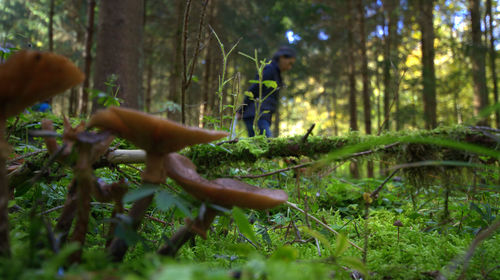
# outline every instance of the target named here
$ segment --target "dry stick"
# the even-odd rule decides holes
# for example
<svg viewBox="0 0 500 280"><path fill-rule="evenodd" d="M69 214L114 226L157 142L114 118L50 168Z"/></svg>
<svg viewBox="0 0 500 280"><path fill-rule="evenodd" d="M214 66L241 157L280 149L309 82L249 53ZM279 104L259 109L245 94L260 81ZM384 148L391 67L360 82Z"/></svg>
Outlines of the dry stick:
<svg viewBox="0 0 500 280"><path fill-rule="evenodd" d="M306 143L308 137L312 132L313 128L314 130L315 124L313 124L307 131L305 135L303 137L301 141L302 143Z"/></svg>
<svg viewBox="0 0 500 280"><path fill-rule="evenodd" d="M393 106L395 103L397 95L395 94L392 100L387 113L384 117L384 120L378 129L377 136L381 135L382 129L388 121L389 120L389 116ZM404 69L404 71L401 76L400 76L395 88L395 92L399 91L399 87L402 80L406 73L407 69Z"/></svg>
<svg viewBox="0 0 500 280"><path fill-rule="evenodd" d="M307 212L307 216L322 226L329 231L337 235L339 235L339 233L332 228L315 217L308 213ZM306 212L300 208L295 204L287 201L286 204L292 208L304 214L306 214ZM360 247L354 243L348 240L349 243L356 248L363 252L364 250Z"/></svg>
<svg viewBox="0 0 500 280"><path fill-rule="evenodd" d="M42 149L32 152L21 155L15 158L11 159L7 161L7 165L11 164L19 160L33 156L43 152L45 152L48 150L46 149Z"/></svg>
<svg viewBox="0 0 500 280"><path fill-rule="evenodd" d="M461 274L459 278L457 279L465 279L465 274L467 270L470 260L471 259L473 255L475 250L480 243L495 233L500 227L500 220L499 218L496 222L486 229L480 232L473 241L469 247L468 251L466 252L463 265L462 264L463 269Z"/></svg>
<svg viewBox="0 0 500 280"><path fill-rule="evenodd" d="M314 162L309 162L289 167L266 173L254 175L254 174L238 176L233 176L233 178L241 179L244 178L258 178L262 177L269 176L282 172L288 171L293 169L297 169L318 163L318 161L312 161ZM376 150L374 149L361 152L355 153L347 157L342 159L342 161L355 157L367 155L374 153L379 150L382 150L387 149L400 144L401 143L397 142L385 146L380 149ZM330 171L331 172L339 167L344 163L342 163L333 167Z"/></svg>
<svg viewBox="0 0 500 280"><path fill-rule="evenodd" d="M209 0L204 1L203 6L202 13L201 13L196 46L194 52L190 67L188 71L187 56L187 42L188 34L189 16L191 8L191 0L187 0L185 13L184 15L183 34L184 32L183 41L183 77L181 95L181 118L182 124L185 124L185 100L186 90L188 89L191 82L194 71L194 66L200 50L201 38L203 27L204 20L206 12L206 8Z"/></svg>
<svg viewBox="0 0 500 280"><path fill-rule="evenodd" d="M363 256L363 263L365 263L365 265L367 260L368 240L368 227L369 207L371 202L365 200L365 210L364 214L365 226L364 245ZM378 194L386 183L400 170L396 169L370 194L370 198L375 200L378 196Z"/></svg>
<svg viewBox="0 0 500 280"><path fill-rule="evenodd" d="M240 179L245 178L258 178L273 175L278 173L283 172L294 169L296 169L311 165L317 162L308 162L306 163L305 163L278 170L266 173L254 175L253 174L247 175L238 176L234 176L234 178Z"/></svg>

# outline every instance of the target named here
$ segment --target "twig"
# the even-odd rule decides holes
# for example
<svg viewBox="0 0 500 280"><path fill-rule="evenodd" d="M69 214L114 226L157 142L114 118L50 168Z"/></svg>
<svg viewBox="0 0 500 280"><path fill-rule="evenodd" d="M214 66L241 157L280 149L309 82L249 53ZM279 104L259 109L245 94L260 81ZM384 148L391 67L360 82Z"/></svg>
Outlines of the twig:
<svg viewBox="0 0 500 280"><path fill-rule="evenodd" d="M229 144L237 143L239 142L239 138L235 138L235 139L223 141L216 143L215 145L219 146L226 143L231 143Z"/></svg>
<svg viewBox="0 0 500 280"><path fill-rule="evenodd" d="M339 233L329 226L310 214L307 214L309 218L310 218L322 226L329 231L337 235L339 235ZM300 212L305 214L305 211L301 209L295 204L287 201L286 204L290 206L292 208ZM349 240L347 241L353 246L361 251L365 251L363 249L354 243Z"/></svg>
<svg viewBox="0 0 500 280"><path fill-rule="evenodd" d="M469 247L469 248L465 255L463 265L462 264L463 269L461 274L459 278L457 279L465 279L465 274L467 270L470 260L471 259L473 255L475 250L480 243L495 233L500 227L500 219L499 219L489 227L478 234Z"/></svg>
<svg viewBox="0 0 500 280"><path fill-rule="evenodd" d="M242 237L249 243L257 249L258 249L258 246L255 244L241 233L241 232L238 231L240 237Z"/></svg>
<svg viewBox="0 0 500 280"><path fill-rule="evenodd" d="M238 176L234 176L234 178L242 179L243 178L257 178L269 176L282 172L288 171L294 169L296 169L311 165L317 162L308 162L306 163L305 163L293 166L287 168L281 169L271 172L260 174L254 174Z"/></svg>
<svg viewBox="0 0 500 280"><path fill-rule="evenodd" d="M7 161L7 163L8 165L13 163L21 159L27 158L38 154L47 151L47 149L41 149L36 151L24 154L12 159Z"/></svg>
<svg viewBox="0 0 500 280"><path fill-rule="evenodd" d="M303 144L306 143L308 137L312 132L313 128L314 130L315 124L312 124L311 126L303 137L301 141Z"/></svg>
<svg viewBox="0 0 500 280"><path fill-rule="evenodd" d="M373 191L370 195L371 198L377 198L378 196L378 194L386 183L401 169L396 169Z"/></svg>

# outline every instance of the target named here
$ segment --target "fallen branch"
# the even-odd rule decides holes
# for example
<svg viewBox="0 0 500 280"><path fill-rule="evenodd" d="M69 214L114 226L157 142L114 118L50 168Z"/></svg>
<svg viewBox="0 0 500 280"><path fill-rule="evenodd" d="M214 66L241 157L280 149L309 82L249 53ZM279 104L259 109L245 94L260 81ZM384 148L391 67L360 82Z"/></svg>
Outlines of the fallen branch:
<svg viewBox="0 0 500 280"><path fill-rule="evenodd" d="M311 165L317 162L308 162L306 163L305 163L293 166L287 168L281 169L266 173L260 174L252 174L239 176L235 176L233 177L239 179L246 178L257 178L269 176L282 172L288 171L290 170L297 169Z"/></svg>

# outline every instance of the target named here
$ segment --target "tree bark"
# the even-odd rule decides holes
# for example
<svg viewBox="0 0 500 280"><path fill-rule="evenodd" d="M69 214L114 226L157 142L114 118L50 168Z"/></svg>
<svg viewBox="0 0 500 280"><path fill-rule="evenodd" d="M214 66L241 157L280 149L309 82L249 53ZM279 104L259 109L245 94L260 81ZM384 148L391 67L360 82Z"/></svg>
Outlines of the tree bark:
<svg viewBox="0 0 500 280"><path fill-rule="evenodd" d="M482 38L480 9L479 8L479 0L469 0L469 9L471 21L471 34L472 40L471 57L472 71L474 86L474 113L477 117L481 110L485 109L489 104L486 83L485 58L486 48L483 44ZM488 117L482 119L477 123L480 125L489 125Z"/></svg>
<svg viewBox="0 0 500 280"><path fill-rule="evenodd" d="M144 7L143 0L108 0L106 1L100 1L99 12L99 17L95 72L94 75L94 87L99 90L106 91L106 87L105 83L113 73L117 75L118 97L124 100L122 106L139 109L142 102L142 67L141 63L143 43L142 43ZM94 99L92 111L96 111L100 107Z"/></svg>
<svg viewBox="0 0 500 280"><path fill-rule="evenodd" d="M351 1L348 1L348 21L347 23L349 27L348 32L348 48L347 50L349 69L348 77L349 81L349 100L350 122L350 129L353 131L358 131L357 116L356 87L355 86L355 67L354 50L355 52L353 33L354 33L352 29L354 23L353 20L353 16L352 12Z"/></svg>
<svg viewBox="0 0 500 280"><path fill-rule="evenodd" d="M493 24L494 20L494 16L492 12L492 0L487 0L486 5L486 11L489 17L488 23L489 37L489 44L490 42L489 51L490 67L492 78L493 85L493 89L494 103L497 104L499 103L498 88L498 83L496 69L496 57L495 42L495 38L493 32L494 27ZM498 109L495 113L496 117L496 127L500 129L500 113Z"/></svg>
<svg viewBox="0 0 500 280"><path fill-rule="evenodd" d="M384 38L384 65L383 72L384 94L383 103L384 119L382 123L383 128L381 129L389 130L391 126L390 115L390 106L392 98L392 80L393 78L391 74L392 54L392 38L394 30L393 29L394 24L393 21L393 16L395 8L395 4L394 0L384 0L383 3L384 9L387 14L387 32Z"/></svg>
<svg viewBox="0 0 500 280"><path fill-rule="evenodd" d="M48 33L48 40L49 52L53 52L54 50L53 29L54 7L55 9L55 0L50 0L49 9L49 14ZM48 98L48 103L52 105L52 98Z"/></svg>
<svg viewBox="0 0 500 280"><path fill-rule="evenodd" d="M173 53L173 66L171 69L169 80L170 86L168 100L176 104L180 104L180 87L182 87L181 75L182 67L181 61L182 55L182 32L184 9L184 0L175 0L176 8L177 20L176 27L173 40L172 39L173 47L172 45ZM180 121L180 112L167 111L168 118L175 121Z"/></svg>
<svg viewBox="0 0 500 280"><path fill-rule="evenodd" d="M434 0L419 0L419 24L421 29L422 61L422 71L423 93L424 117L426 129L431 129L437 127L436 98L436 80L434 62L435 53L434 48L434 37L433 18Z"/></svg>
<svg viewBox="0 0 500 280"><path fill-rule="evenodd" d="M371 103L370 98L369 79L368 64L366 43L365 20L365 12L362 0L357 0L357 6L359 17L360 39L361 61L362 63L361 70L363 85L362 93L363 99L364 118L365 128L365 133L369 135L372 133L371 114ZM367 163L367 174L369 178L373 177L373 164L370 160Z"/></svg>
<svg viewBox="0 0 500 280"><path fill-rule="evenodd" d="M96 1L94 0L88 0L87 15L87 25L85 38L84 61L84 70L85 78L82 85L82 98L81 115L85 117L88 113L88 105L89 97L88 92L90 85L90 72L92 61L92 57L91 52L93 40L94 26L94 20Z"/></svg>

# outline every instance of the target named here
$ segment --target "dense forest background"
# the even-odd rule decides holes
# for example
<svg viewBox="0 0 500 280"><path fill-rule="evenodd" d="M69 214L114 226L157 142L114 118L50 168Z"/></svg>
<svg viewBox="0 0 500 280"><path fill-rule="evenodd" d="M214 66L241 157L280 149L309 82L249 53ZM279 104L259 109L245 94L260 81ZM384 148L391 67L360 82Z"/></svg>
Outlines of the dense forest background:
<svg viewBox="0 0 500 280"><path fill-rule="evenodd" d="M313 1L307 0L246 1L240 0L221 1L147 0L136 1L54 0L31 1L17 0L1 0L0 43L4 50L11 47L54 51L69 57L86 72L87 78L82 87L55 98L52 103L55 113L85 116L98 107L92 98L99 90L122 99L123 105L165 116L194 126L213 127L221 115L231 115L231 105L239 103L256 72L254 63L239 52L253 56L256 50L260 59L270 58L275 50L282 45L290 45L297 50L298 60L293 70L285 74L286 89L281 90L281 106L275 120L275 135L285 135L302 134L315 122L318 135L341 135L352 129L371 134L379 131L424 128L468 122L474 122L499 127L499 115L492 110L475 119L479 112L498 102L498 93L496 68L499 46L495 40L500 35L497 19L500 12L497 1L462 0L414 1L400 0ZM237 44L224 63L221 42L226 53ZM220 90L219 81L222 74L229 82Z"/></svg>

